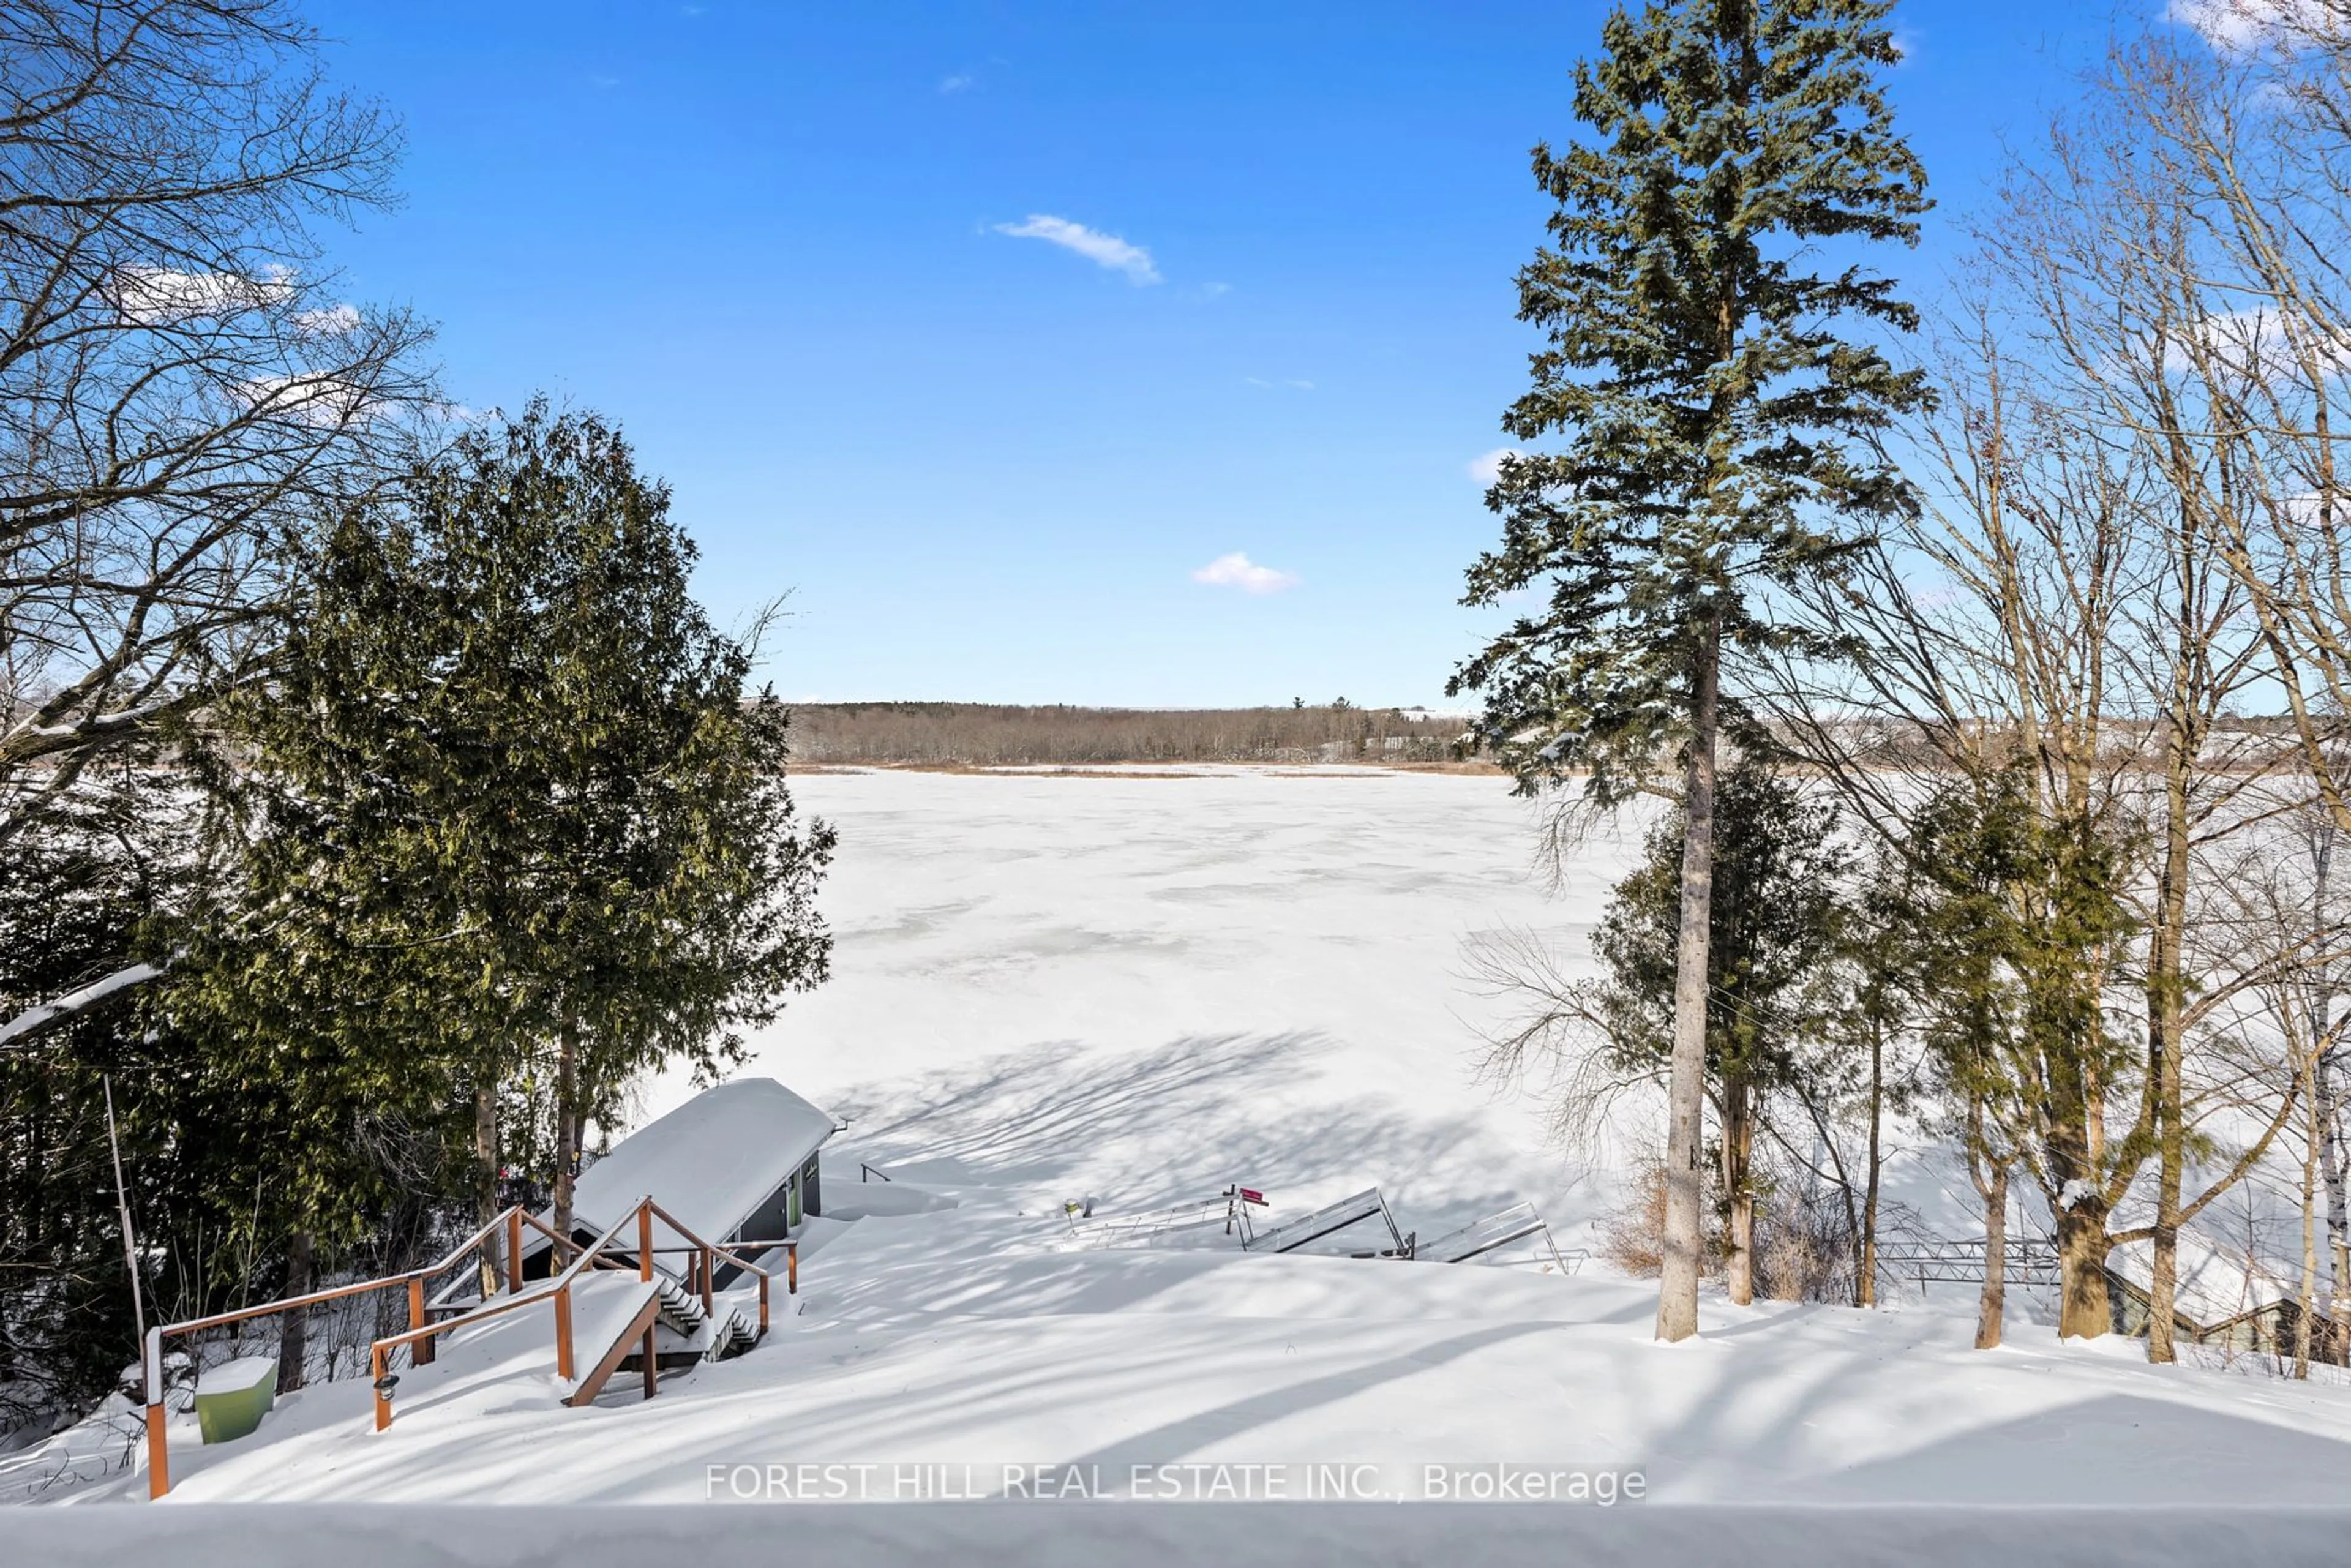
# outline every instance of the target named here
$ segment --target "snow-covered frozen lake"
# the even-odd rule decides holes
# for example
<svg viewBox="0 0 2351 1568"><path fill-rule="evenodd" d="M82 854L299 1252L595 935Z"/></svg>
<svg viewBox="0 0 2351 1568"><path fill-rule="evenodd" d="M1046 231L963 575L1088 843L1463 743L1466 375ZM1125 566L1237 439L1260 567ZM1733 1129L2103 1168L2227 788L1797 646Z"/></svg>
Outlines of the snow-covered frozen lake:
<svg viewBox="0 0 2351 1568"><path fill-rule="evenodd" d="M1034 1184L1040 1197L1092 1196L1119 1209L1174 1201L1238 1180L1289 1204L1376 1183L1425 1234L1523 1197L1570 1223L1593 1202L1593 1186L1545 1137L1539 1106L1476 1081L1477 1024L1488 1009L1464 975L1460 941L1476 930L1533 925L1577 946L1639 839L1635 828L1593 841L1554 894L1538 867L1537 809L1494 778L1344 770L1220 770L1125 778L890 772L816 774L795 781L799 800L841 829L841 856L820 900L838 938L832 979L764 1033L746 1070L777 1077L853 1123L843 1144L877 1157L957 1162L988 1181ZM648 1093L653 1113L691 1091L675 1079Z"/></svg>

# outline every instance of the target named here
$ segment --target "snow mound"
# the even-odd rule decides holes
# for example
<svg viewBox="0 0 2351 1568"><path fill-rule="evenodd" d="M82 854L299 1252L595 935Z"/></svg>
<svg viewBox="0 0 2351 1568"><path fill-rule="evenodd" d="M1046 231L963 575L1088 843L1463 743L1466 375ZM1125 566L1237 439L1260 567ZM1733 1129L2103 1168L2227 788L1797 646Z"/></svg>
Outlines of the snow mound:
<svg viewBox="0 0 2351 1568"><path fill-rule="evenodd" d="M956 1198L925 1189L910 1183L893 1182L860 1184L841 1188L850 1196L829 1200L826 1216L840 1221L881 1217L900 1217L946 1210L958 1207Z"/></svg>

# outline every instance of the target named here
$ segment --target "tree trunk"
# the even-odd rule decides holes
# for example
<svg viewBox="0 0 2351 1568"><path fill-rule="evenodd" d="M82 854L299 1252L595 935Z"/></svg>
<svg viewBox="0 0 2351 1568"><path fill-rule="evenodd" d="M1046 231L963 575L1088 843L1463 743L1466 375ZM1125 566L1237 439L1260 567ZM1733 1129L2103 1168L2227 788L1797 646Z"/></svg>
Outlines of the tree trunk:
<svg viewBox="0 0 2351 1568"><path fill-rule="evenodd" d="M1685 817L1673 1047L1670 1068L1665 1223L1656 1337L1672 1343L1695 1334L1702 1230L1700 1168L1710 951L1719 622L1711 616L1701 629L1693 657L1692 728L1686 758Z"/></svg>
<svg viewBox="0 0 2351 1568"><path fill-rule="evenodd" d="M2342 1363L2351 1348L2351 1233L2346 1233L2346 1186L2339 1109L2333 1082L2333 1050L2321 1050L2314 1065L2313 1114L2315 1124L2313 1134L2318 1144L2320 1179L2324 1194L2329 1290L2327 1307L2332 1324L2330 1342L2325 1348L2327 1359ZM2319 1040L2325 1039L2326 1019L2323 1009L2317 1019Z"/></svg>
<svg viewBox="0 0 2351 1568"><path fill-rule="evenodd" d="M579 1032L576 1019L567 1006L559 1029L555 1115L556 1166L553 1186L553 1228L559 1235L569 1238L573 1229L573 1205L580 1128L578 1051Z"/></svg>
<svg viewBox="0 0 2351 1568"><path fill-rule="evenodd" d="M2331 1325L2329 1342L2324 1348L2326 1358L2339 1364L2351 1364L2351 1229L2346 1228L2345 1178L2339 1109L2330 1081L2330 1051L2321 1052L2315 1071L2314 1109L2320 1119L2321 1175L2325 1197L2329 1291L2328 1312Z"/></svg>
<svg viewBox="0 0 2351 1568"><path fill-rule="evenodd" d="M279 1395L299 1390L305 1384L307 1347L307 1309L295 1309L283 1313L276 1389ZM287 1245L285 1294L289 1298L309 1292L313 1282L313 1238L307 1228L298 1228L291 1233Z"/></svg>
<svg viewBox="0 0 2351 1568"><path fill-rule="evenodd" d="M1876 1245L1882 1169L1881 1138L1883 1088L1883 1031L1873 1025L1871 1031L1871 1055L1865 1188L1856 1279L1856 1305L1872 1308L1876 1304L1875 1284Z"/></svg>
<svg viewBox="0 0 2351 1568"><path fill-rule="evenodd" d="M2103 1266L2110 1250L2105 1224L2109 1203L2099 1183L2103 1134L2095 1050L2085 1041L2068 1039L2043 1054L2050 1083L2046 1095L2049 1121L2042 1135L2058 1251L2061 1337L2095 1338L2111 1331L2111 1312ZM2052 1031L2067 1026L2052 1022Z"/></svg>
<svg viewBox="0 0 2351 1568"><path fill-rule="evenodd" d="M2314 1092L2315 1061L2317 1053L2314 1048L2304 1066L2307 1129L2302 1174L2302 1272L2298 1295L2294 1340L2294 1378L2308 1380L2312 1348L2313 1322L2318 1274L2317 1209L2320 1111Z"/></svg>
<svg viewBox="0 0 2351 1568"><path fill-rule="evenodd" d="M2177 1246L2184 1174L2184 1137L2181 1118L2179 1037L2175 1030L2158 1048L2157 1073L2158 1179L2149 1286L2148 1362L2166 1364L2176 1361L2175 1336L2177 1281Z"/></svg>
<svg viewBox="0 0 2351 1568"><path fill-rule="evenodd" d="M503 1278L500 1228L489 1224L500 1211L498 1186L500 1166L496 1116L497 1087L495 1078L486 1075L475 1090L475 1156L476 1164L476 1224L490 1227L480 1250L480 1291L485 1301L500 1288Z"/></svg>
<svg viewBox="0 0 2351 1568"><path fill-rule="evenodd" d="M1722 1128L1723 1172L1727 1207L1726 1287L1729 1299L1735 1305L1749 1305L1753 1301L1755 1205L1751 1170L1753 1131L1753 1094L1742 1077L1726 1071L1723 1098L1726 1113Z"/></svg>
<svg viewBox="0 0 2351 1568"><path fill-rule="evenodd" d="M2314 984L2312 1040L2318 1055L2314 1065L2314 1105L2326 1207L2332 1335L2327 1356L2339 1363L2351 1362L2351 1212L2346 1212L2346 1173L2338 1092L2335 1084L2335 1051L2329 1043L2333 1029L2333 991L2331 958L2320 958ZM2314 878L2314 932L2326 933L2332 912L2329 893L2335 828L2331 819L2322 819L2316 826L2313 847Z"/></svg>
<svg viewBox="0 0 2351 1568"><path fill-rule="evenodd" d="M1980 1351L2000 1347L2002 1341L2004 1322L2006 1214L2008 1192L2008 1172L2004 1164L1993 1163L1981 1186L1985 1204L1986 1251L1975 1345Z"/></svg>
<svg viewBox="0 0 2351 1568"><path fill-rule="evenodd" d="M2193 760L2184 752L2195 744L2195 736L2174 717L2168 726L2166 840L2149 944L2147 985L2150 1071L2154 1074L2158 1176L2149 1297L2148 1362L2168 1364L2175 1360L2174 1334L2177 1276L2177 1244L2184 1180L2185 1113L2181 1061L2185 1037L2183 1013L2186 981L2182 956L2190 847L2186 771Z"/></svg>
<svg viewBox="0 0 2351 1568"><path fill-rule="evenodd" d="M2060 1337L2094 1338L2112 1331L2111 1306L2104 1269L2110 1249L2105 1225L2105 1206L2094 1196L2083 1196L2072 1204L2059 1203L2055 1213L2061 1283Z"/></svg>
<svg viewBox="0 0 2351 1568"><path fill-rule="evenodd" d="M2148 1362L2168 1364L2176 1361L2175 1337L2177 1282L2178 1191L2173 1189L2167 1197L2159 1186L2149 1278Z"/></svg>

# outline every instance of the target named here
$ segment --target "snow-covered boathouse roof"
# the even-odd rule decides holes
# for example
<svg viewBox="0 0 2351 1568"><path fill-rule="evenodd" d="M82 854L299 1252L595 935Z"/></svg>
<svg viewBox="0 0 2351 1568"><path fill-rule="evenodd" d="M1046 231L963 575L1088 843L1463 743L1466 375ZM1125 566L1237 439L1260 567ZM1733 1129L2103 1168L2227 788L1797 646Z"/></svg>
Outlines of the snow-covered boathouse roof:
<svg viewBox="0 0 2351 1568"><path fill-rule="evenodd" d="M834 1130L831 1115L771 1077L737 1079L709 1088L626 1137L582 1172L574 1189L575 1228L599 1234L648 1193L681 1223L709 1242L725 1241L797 1172Z"/></svg>

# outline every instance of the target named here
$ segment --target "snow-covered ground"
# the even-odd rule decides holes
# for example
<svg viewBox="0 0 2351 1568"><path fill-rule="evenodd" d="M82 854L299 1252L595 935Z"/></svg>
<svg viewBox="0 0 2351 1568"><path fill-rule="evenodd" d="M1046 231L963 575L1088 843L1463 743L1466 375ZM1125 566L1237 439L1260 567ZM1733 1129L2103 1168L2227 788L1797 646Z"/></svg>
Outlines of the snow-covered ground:
<svg viewBox="0 0 2351 1568"><path fill-rule="evenodd" d="M364 1385L335 1385L294 1396L251 1438L209 1449L177 1439L175 1508L78 1532L45 1523L55 1549L133 1549L157 1514L226 1501L339 1505L329 1513L197 1514L168 1538L181 1561L251 1561L256 1539L293 1555L354 1527L381 1531L380 1560L503 1561L491 1542L527 1541L550 1562L622 1562L720 1542L824 1543L826 1561L1278 1562L1311 1551L1371 1562L1556 1561L1572 1540L1594 1561L1679 1562L1733 1530L1745 1562L2180 1561L2351 1561L2351 1514L2333 1513L2351 1457L2351 1388L2146 1366L2135 1343L2065 1345L2025 1322L2002 1352L1975 1353L1962 1312L1706 1303L1697 1343L1652 1343L1653 1286L1583 1270L1245 1254L1213 1232L1192 1247L1101 1249L1075 1246L1065 1202L1114 1214L1209 1197L1233 1181L1268 1191L1277 1220L1374 1182L1423 1236L1526 1197L1559 1222L1563 1245L1608 1196L1543 1138L1539 1107L1495 1095L1469 1072L1480 1003L1459 975L1461 937L1499 925L1537 925L1572 940L1596 915L1630 840L1595 844L1549 898L1531 875L1529 810L1491 779L1287 771L1118 779L876 773L809 778L802 799L841 827L842 855L825 903L840 939L834 979L760 1040L752 1065L852 1121L826 1151L826 1207L793 1310L751 1354L675 1376L647 1404L624 1377L590 1411L559 1407L550 1369L455 1354L404 1380L393 1428L372 1433ZM1542 1475L1583 1500L1398 1512L1335 1502L1483 1486L1477 1474ZM538 1511L487 1522L447 1505L691 1504L591 1530ZM994 1496L971 1507L819 1509L817 1498ZM1274 1489L1322 1506L1221 1505ZM528 1326L506 1330L496 1355L530 1360ZM1188 1525L1133 1499L1185 1498ZM351 1503L413 1505L407 1514L353 1516ZM752 1499L799 1511L709 1507ZM688 1092L658 1085L649 1113Z"/></svg>
<svg viewBox="0 0 2351 1568"><path fill-rule="evenodd" d="M391 1432L371 1430L367 1388L350 1382L299 1395L274 1417L276 1439L180 1450L178 1501L696 1501L741 1494L785 1500L767 1467L873 1466L839 1484L873 1500L1004 1489L1007 1466L1074 1471L1088 1487L1151 1496L1170 1466L1281 1467L1302 1496L1317 1466L1377 1467L1378 1479L1347 1479L1379 1495L1422 1495L1428 1464L1637 1474L1647 1502L2285 1502L2329 1500L2351 1456L2351 1390L2150 1369L2128 1342L1972 1352L1966 1320L1943 1313L1708 1303L1699 1342L1666 1348L1651 1339L1652 1286L1509 1269L1186 1249L1058 1250L1060 1218L1019 1215L988 1188L963 1187L959 1207L855 1221L807 1260L804 1307L748 1356L699 1367L646 1406L624 1379L589 1413L556 1410L551 1365L515 1372L535 1349L529 1323L504 1330L496 1346L407 1376Z"/></svg>

